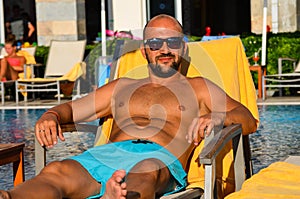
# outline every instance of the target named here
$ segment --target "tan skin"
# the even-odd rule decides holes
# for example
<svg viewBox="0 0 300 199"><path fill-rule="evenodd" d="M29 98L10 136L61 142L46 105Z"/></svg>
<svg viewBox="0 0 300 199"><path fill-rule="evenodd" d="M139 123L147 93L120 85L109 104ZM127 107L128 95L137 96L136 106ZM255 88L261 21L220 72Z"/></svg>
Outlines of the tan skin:
<svg viewBox="0 0 300 199"><path fill-rule="evenodd" d="M7 53L7 57L6 55L1 61L0 76L0 80L5 77L8 80L16 80L18 79L18 75L21 71L22 73L24 69L23 67L26 62L26 60L24 56L18 56L16 52L16 46L12 44L14 43L12 42L6 42L5 45L5 49ZM20 64L18 65L11 66L8 61L8 58L17 59L19 60Z"/></svg>
<svg viewBox="0 0 300 199"><path fill-rule="evenodd" d="M98 89L93 93L83 98L57 106L51 109L60 115L60 124L65 123L87 121L110 115L115 119L110 138L111 142L141 138L153 141L166 148L177 157L185 168L189 157L192 151L201 141L205 135L204 130L209 134L214 126L220 124L226 126L235 123L241 123L245 135L256 131L256 121L248 110L242 105L228 96L221 89L211 82L203 78L187 78L178 73L166 78L157 77L149 68L149 78L137 80L123 78L114 81ZM101 187L80 164L72 160L65 160L61 162L54 162L44 168L36 178L29 180L11 191L9 192L13 198L18 198L27 194L32 198L52 198L56 197L81 198L98 193ZM159 160L149 159L137 164L131 172L127 174L125 183L120 183L125 174L123 170L117 171L106 185L107 190L103 198L152 198L165 192L167 187L173 182L168 169ZM60 140L64 141L64 137L55 114L45 112L36 124L36 136L41 145L48 147L53 147ZM160 50L152 51L146 46L141 46L142 53L152 63L158 63L164 72L169 71L173 62L180 62L181 56L187 51L184 42L181 49L170 49L165 42ZM164 38L178 36L182 32L181 28L174 19L163 15L152 19L146 27L162 28L155 31L148 30L145 35L145 39L157 37ZM156 59L158 55L172 53L175 57L167 56Z"/></svg>

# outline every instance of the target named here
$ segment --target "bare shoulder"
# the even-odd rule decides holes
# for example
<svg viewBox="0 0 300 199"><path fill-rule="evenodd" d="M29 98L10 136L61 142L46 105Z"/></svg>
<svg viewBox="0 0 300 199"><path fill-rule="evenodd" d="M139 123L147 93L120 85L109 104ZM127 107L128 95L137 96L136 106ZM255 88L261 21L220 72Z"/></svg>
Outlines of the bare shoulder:
<svg viewBox="0 0 300 199"><path fill-rule="evenodd" d="M193 88L198 90L199 89L203 89L207 87L209 83L210 85L211 83L212 82L207 79L203 77L190 77L188 78L187 78L189 82Z"/></svg>
<svg viewBox="0 0 300 199"><path fill-rule="evenodd" d="M97 89L97 93L101 93L104 92L106 93L111 92L111 93L116 91L117 90L124 89L124 88L129 86L138 82L140 82L140 80L128 78L123 77L114 80Z"/></svg>

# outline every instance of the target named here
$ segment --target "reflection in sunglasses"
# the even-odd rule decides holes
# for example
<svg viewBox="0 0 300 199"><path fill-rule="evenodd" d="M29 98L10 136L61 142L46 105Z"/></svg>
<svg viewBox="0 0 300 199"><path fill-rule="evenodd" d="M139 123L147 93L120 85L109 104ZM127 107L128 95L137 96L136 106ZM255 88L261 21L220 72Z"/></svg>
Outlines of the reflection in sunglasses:
<svg viewBox="0 0 300 199"><path fill-rule="evenodd" d="M166 39L158 38L152 38L144 41L144 44L149 46L150 50L154 51L158 50L162 47L164 42L166 42L168 47L172 49L180 49L182 45L183 39L182 37L172 37L168 38L164 38Z"/></svg>

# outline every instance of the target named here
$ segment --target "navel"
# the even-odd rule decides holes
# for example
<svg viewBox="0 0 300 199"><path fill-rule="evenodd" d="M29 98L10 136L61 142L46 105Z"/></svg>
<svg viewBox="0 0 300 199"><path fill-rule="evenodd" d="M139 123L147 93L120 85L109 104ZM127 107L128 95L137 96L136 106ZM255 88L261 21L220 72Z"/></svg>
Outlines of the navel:
<svg viewBox="0 0 300 199"><path fill-rule="evenodd" d="M119 107L123 107L124 106L124 102L120 102L118 106Z"/></svg>

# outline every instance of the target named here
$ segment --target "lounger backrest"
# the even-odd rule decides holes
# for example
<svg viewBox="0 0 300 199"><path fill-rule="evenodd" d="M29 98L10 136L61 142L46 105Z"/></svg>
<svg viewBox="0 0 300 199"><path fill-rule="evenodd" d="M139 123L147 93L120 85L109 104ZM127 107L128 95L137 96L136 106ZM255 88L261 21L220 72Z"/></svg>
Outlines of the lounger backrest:
<svg viewBox="0 0 300 199"><path fill-rule="evenodd" d="M52 40L50 46L47 60L46 65L44 77L46 78L49 77L60 77L62 76L71 70L74 65L82 61L83 59L85 48L86 42L85 40L75 41L60 41Z"/></svg>
<svg viewBox="0 0 300 199"><path fill-rule="evenodd" d="M256 102L256 97L255 88L249 68L248 61L242 44L240 38L236 37L206 42L196 42L188 43L189 54L184 58L191 61L190 64L183 68L182 73L187 73L187 77L203 76L214 82L222 88L233 98L240 102L247 107L259 122L258 110ZM138 47L140 45L135 45L136 49L121 55L117 62L116 67L113 67L111 71L114 72L111 79L121 77L143 78L148 76L147 62L142 55ZM199 152L203 146L203 141L202 144L196 149L192 158L190 168L188 174L189 187L203 187L204 181L204 172L203 168L199 168L198 161L197 162ZM219 173L223 173L226 179L224 179L229 181L235 179L230 169L232 169L232 152L229 147L224 153L223 163L227 166L221 167ZM113 120L110 117L103 125L101 135L97 141L96 139L96 145L103 144L108 141Z"/></svg>

